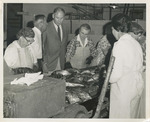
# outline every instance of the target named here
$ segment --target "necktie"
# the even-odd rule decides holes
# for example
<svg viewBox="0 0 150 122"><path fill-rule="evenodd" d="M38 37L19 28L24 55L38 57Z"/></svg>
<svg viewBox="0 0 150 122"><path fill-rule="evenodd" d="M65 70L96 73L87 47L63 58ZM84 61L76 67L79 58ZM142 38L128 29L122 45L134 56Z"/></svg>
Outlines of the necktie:
<svg viewBox="0 0 150 122"><path fill-rule="evenodd" d="M59 25L57 25L58 27L58 35L61 41L61 34Z"/></svg>

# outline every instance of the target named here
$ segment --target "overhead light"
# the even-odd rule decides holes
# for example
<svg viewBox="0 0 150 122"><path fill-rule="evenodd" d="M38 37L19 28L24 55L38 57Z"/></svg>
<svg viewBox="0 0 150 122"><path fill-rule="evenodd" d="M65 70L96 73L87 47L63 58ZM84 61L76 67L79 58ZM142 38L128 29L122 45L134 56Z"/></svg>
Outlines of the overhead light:
<svg viewBox="0 0 150 122"><path fill-rule="evenodd" d="M110 4L109 8L110 7L114 9L118 8L119 7L115 4Z"/></svg>

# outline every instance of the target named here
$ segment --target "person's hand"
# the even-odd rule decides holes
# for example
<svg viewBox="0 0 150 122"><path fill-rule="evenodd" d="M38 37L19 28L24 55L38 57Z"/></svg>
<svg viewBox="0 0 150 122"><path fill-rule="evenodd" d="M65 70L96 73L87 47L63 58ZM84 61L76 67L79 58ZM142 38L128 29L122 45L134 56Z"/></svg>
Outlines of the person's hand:
<svg viewBox="0 0 150 122"><path fill-rule="evenodd" d="M86 58L86 64L89 64L87 65L91 64L92 60L93 60L93 56L90 56Z"/></svg>
<svg viewBox="0 0 150 122"><path fill-rule="evenodd" d="M43 62L42 65L43 74L44 73L48 73L48 70L47 63Z"/></svg>
<svg viewBox="0 0 150 122"><path fill-rule="evenodd" d="M15 75L25 73L33 73L34 72L33 69L26 67L21 67L13 69L12 70L14 74Z"/></svg>
<svg viewBox="0 0 150 122"><path fill-rule="evenodd" d="M38 65L33 65L33 70L34 72L38 72L39 70Z"/></svg>
<svg viewBox="0 0 150 122"><path fill-rule="evenodd" d="M65 65L65 69L71 69L72 67L72 66L70 62L66 62Z"/></svg>

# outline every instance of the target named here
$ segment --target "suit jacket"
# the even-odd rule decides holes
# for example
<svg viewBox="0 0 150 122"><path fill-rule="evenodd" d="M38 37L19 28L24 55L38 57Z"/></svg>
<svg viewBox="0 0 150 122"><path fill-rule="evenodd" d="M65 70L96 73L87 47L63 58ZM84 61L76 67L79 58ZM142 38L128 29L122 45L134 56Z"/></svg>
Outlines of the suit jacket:
<svg viewBox="0 0 150 122"><path fill-rule="evenodd" d="M66 50L67 46L68 38L68 31L66 27L64 27L63 23L62 26L63 37L61 42L58 35L58 34L56 30L52 21L50 22L49 22L46 30L43 34L43 38L44 50L43 48L44 55L43 53L44 63L48 64L47 65L47 67L49 71L52 71L56 69L56 67L58 60L58 56L60 59L60 63L61 69L64 69L65 59Z"/></svg>

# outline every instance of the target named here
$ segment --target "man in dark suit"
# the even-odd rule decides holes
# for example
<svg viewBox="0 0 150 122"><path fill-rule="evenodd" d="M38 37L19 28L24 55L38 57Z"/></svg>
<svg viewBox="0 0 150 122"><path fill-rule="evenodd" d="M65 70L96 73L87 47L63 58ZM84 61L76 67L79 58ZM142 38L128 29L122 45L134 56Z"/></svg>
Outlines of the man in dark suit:
<svg viewBox="0 0 150 122"><path fill-rule="evenodd" d="M68 31L66 27L64 26L63 22L65 15L65 10L59 7L57 8L55 8L52 16L53 18L53 20L52 21L48 23L47 29L43 34L43 55L44 59L43 68L43 72L47 73L48 72L52 72L52 71L64 69L65 59L66 50L68 38Z"/></svg>

